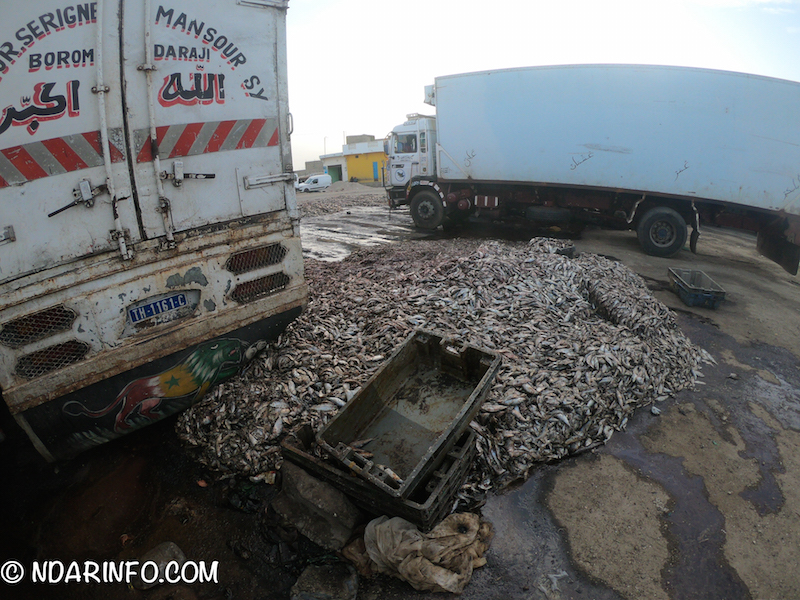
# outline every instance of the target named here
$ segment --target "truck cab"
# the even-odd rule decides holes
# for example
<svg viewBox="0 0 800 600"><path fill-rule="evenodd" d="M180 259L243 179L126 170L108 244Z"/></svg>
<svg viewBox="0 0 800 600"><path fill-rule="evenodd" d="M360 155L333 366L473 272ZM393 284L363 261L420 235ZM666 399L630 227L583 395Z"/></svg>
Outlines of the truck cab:
<svg viewBox="0 0 800 600"><path fill-rule="evenodd" d="M387 192L390 202L394 206L406 204L406 192L409 184L414 177L435 176L435 155L434 150L436 142L436 121L435 117L414 114L410 114L402 125L396 126L388 136L385 150L388 157L388 183Z"/></svg>

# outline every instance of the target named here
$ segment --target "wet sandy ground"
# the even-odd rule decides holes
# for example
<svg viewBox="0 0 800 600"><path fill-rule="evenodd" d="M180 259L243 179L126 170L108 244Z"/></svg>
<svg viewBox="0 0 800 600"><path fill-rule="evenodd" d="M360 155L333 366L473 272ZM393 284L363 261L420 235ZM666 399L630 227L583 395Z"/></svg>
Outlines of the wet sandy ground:
<svg viewBox="0 0 800 600"><path fill-rule="evenodd" d="M800 302L797 279L756 254L754 237L720 230L703 232L696 256L683 249L674 259L655 259L640 252L634 233L588 230L575 242L577 249L616 257L644 277L656 296L677 312L680 326L694 342L709 351L719 364L703 368L702 384L660 404L660 416L641 409L609 443L594 452L543 466L515 489L489 499L482 512L494 523L496 534L486 566L476 571L463 599L650 598L720 598L788 599L800 597L800 392ZM115 586L0 587L0 597L117 598L286 598L300 565L278 568L269 562L262 532L265 519L242 510L241 499L252 492L217 483L202 488L197 482L213 479L183 453L167 422L89 453L55 471L35 456L12 429L10 442L0 445L3 519L0 558L79 560L133 558L163 540L176 541L191 559L221 561L220 584L154 588L146 593ZM388 211L372 193L367 207L353 206L340 213L320 212L303 220L302 233L306 255L333 261L358 245L452 235L414 231L407 210ZM668 288L667 267L701 268L727 291L726 301L716 310L686 307ZM361 582L358 599L446 598L442 595L418 594L400 581L381 578ZM467 227L459 235L524 238L531 232ZM316 194L300 202L324 203L327 198Z"/></svg>

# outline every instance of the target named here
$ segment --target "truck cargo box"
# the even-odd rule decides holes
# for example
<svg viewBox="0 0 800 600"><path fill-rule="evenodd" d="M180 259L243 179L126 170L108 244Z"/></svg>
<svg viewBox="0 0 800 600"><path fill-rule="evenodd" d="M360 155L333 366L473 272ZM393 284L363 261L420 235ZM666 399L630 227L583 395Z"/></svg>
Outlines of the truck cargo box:
<svg viewBox="0 0 800 600"><path fill-rule="evenodd" d="M670 258L682 250L686 241L695 253L702 225L713 224L757 232L757 250L795 275L800 264L800 117L795 109L800 99L799 83L745 74L692 68L632 65L575 65L498 70L439 77L425 90L426 102L436 106L436 117L414 114L393 129L386 144L389 206L409 205L415 225L426 230L478 220L548 227L558 225L562 231L577 233L587 224L635 230L645 253Z"/></svg>
<svg viewBox="0 0 800 600"><path fill-rule="evenodd" d="M800 83L746 74L681 67L626 65L576 65L501 70L437 77L433 94L436 110L439 150L437 158L439 180L517 182L622 190L712 200L800 215L800 111Z"/></svg>

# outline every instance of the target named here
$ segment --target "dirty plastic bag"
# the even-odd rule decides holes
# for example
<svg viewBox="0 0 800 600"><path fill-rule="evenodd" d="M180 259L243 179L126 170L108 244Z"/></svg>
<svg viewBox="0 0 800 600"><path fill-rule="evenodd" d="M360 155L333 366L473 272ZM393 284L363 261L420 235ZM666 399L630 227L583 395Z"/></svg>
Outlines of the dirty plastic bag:
<svg viewBox="0 0 800 600"><path fill-rule="evenodd" d="M364 536L366 551L372 563L372 570L395 576L408 582L416 589L422 591L448 592L460 594L471 578L473 569L484 565L486 561L483 555L489 546L493 535L492 524L471 513L457 513L449 516L428 533L422 533L412 524L401 518L380 517L368 523Z"/></svg>

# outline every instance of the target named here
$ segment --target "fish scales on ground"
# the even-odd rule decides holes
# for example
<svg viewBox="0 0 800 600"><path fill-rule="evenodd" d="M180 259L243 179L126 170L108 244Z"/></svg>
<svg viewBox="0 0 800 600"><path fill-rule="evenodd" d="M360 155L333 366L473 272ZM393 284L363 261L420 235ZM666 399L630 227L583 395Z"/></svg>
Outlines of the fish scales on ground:
<svg viewBox="0 0 800 600"><path fill-rule="evenodd" d="M569 241L537 238L528 243L455 239L426 242L407 242L360 250L338 264L306 260L306 276L312 289L308 309L239 376L181 415L177 427L182 438L197 449L200 461L227 474L244 474L259 480L280 467L279 438L308 423L317 431L357 392L383 361L417 326L437 330L475 346L496 350L504 361L481 412L471 425L477 434L478 459L458 497L466 504L475 503L488 492L525 477L537 464L596 447L624 427L634 408L662 400L683 389L693 386L701 364L713 360L709 354L691 344L679 329L673 314L651 294L640 277L618 262L586 253L570 259Z"/></svg>

